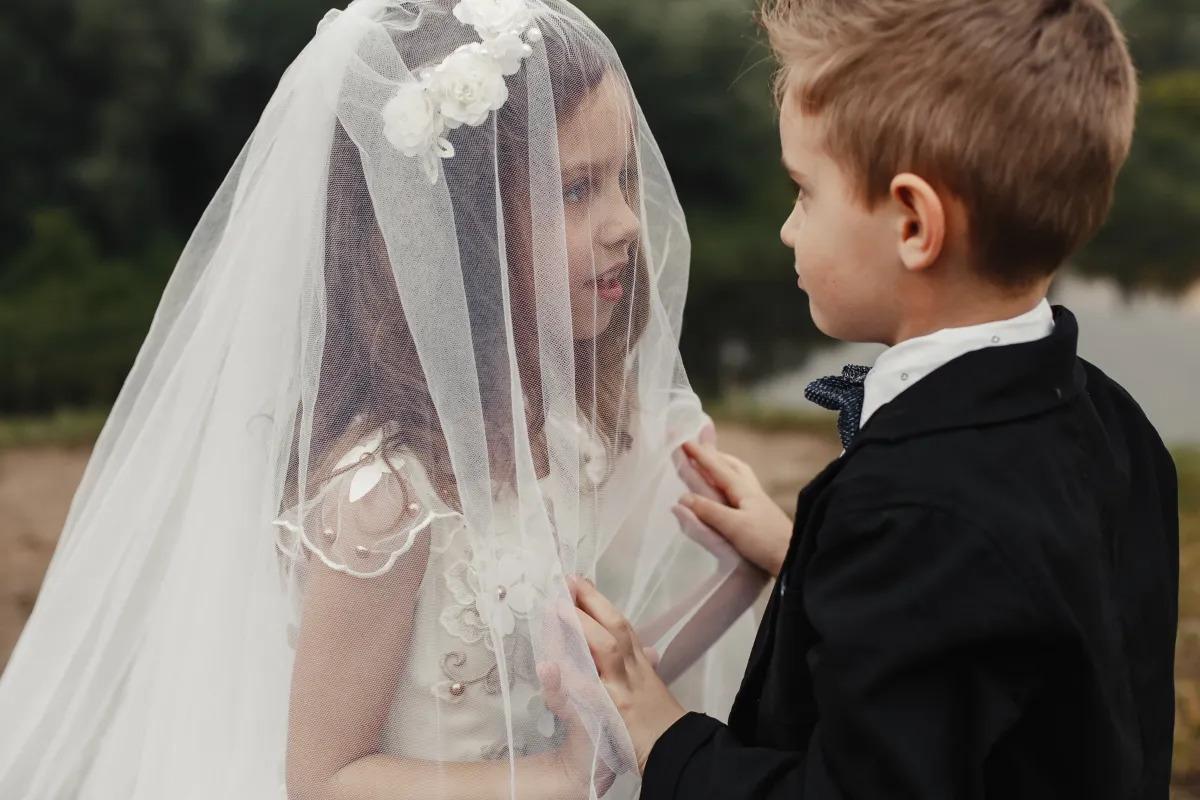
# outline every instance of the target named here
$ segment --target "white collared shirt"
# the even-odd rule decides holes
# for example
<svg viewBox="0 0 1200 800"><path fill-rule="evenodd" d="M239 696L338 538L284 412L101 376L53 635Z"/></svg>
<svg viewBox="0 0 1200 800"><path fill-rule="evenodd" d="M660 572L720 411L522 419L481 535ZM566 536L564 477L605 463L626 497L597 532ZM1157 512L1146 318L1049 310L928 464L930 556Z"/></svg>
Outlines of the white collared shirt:
<svg viewBox="0 0 1200 800"><path fill-rule="evenodd" d="M864 402L860 420L860 428L877 411L924 377L945 364L969 352L990 347L1018 344L1044 338L1050 334L1054 326L1053 313L1048 301L1044 297L1034 309L1013 318L963 327L944 329L899 343L883 352L864 380Z"/></svg>

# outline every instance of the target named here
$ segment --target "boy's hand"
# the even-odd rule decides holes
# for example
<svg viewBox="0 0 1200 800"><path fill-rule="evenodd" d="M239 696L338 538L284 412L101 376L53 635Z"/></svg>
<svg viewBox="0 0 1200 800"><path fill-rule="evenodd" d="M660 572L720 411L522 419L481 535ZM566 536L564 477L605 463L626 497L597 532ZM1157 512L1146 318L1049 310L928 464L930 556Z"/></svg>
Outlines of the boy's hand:
<svg viewBox="0 0 1200 800"><path fill-rule="evenodd" d="M741 460L720 451L703 437L700 442L685 442L681 449L704 481L704 486L689 485L693 492L684 496L680 502L701 521L725 538L742 556L774 577L778 575L792 535L792 522L786 513L769 498L752 469Z"/></svg>
<svg viewBox="0 0 1200 800"><path fill-rule="evenodd" d="M537 777L543 785L558 787L563 797L586 797L591 787L595 787L598 796L604 796L611 787L616 776L603 761L595 758L595 747L583 723L570 705L563 683L561 668L557 663L537 664L537 673L542 686L543 698L548 709L562 722L566 732L561 747L555 751L550 751L536 758L550 765L549 774Z"/></svg>
<svg viewBox="0 0 1200 800"><path fill-rule="evenodd" d="M674 697L656 671L654 653L640 644L633 626L609 600L587 579L572 576L569 583L576 602L576 612L602 683L624 721L634 747L639 773L643 773L651 748L667 729L687 713Z"/></svg>

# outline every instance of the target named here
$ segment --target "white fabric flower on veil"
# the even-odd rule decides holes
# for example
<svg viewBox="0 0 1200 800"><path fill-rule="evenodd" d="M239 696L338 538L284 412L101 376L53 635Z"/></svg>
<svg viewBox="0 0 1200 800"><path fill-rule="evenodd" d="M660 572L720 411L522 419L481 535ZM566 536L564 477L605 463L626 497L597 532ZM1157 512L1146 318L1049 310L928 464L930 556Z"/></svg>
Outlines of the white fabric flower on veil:
<svg viewBox="0 0 1200 800"><path fill-rule="evenodd" d="M502 74L506 76L514 74L520 70L523 59L532 54L532 48L517 33L509 32L500 35L483 43L484 50L496 61Z"/></svg>
<svg viewBox="0 0 1200 800"><path fill-rule="evenodd" d="M508 88L499 62L479 43L469 43L458 48L429 73L430 90L448 127L452 129L463 125L478 126L486 120L490 112L503 106L508 98Z"/></svg>
<svg viewBox="0 0 1200 800"><path fill-rule="evenodd" d="M437 179L437 159L453 157L455 151L451 143L444 137L445 124L424 81L401 84L395 96L383 107L384 134L390 144L407 156L420 158L427 177L432 181Z"/></svg>
<svg viewBox="0 0 1200 800"><path fill-rule="evenodd" d="M455 149L445 136L446 131L465 125L476 127L483 124L492 112L501 108L508 99L508 87L504 78L519 71L522 61L534 52L529 42L541 41L541 30L531 26L534 14L524 0L461 0L452 11L458 20L475 28L482 41L462 45L436 65L421 70L419 80L403 83L382 110L385 139L405 155L420 159L422 169L432 185L438 180L439 160L453 158Z"/></svg>
<svg viewBox="0 0 1200 800"><path fill-rule="evenodd" d="M525 0L461 0L453 10L454 15L461 23L473 26L480 37L485 40L494 38L503 34L523 31L531 24L533 15Z"/></svg>

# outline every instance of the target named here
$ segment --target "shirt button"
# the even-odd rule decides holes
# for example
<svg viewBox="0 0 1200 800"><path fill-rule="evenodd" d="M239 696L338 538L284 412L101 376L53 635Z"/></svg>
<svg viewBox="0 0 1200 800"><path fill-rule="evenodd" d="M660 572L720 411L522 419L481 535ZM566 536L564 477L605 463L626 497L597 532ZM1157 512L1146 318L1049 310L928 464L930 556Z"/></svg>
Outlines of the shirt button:
<svg viewBox="0 0 1200 800"><path fill-rule="evenodd" d="M907 372L903 372L900 376L901 380L905 381L909 380L909 375Z"/></svg>
<svg viewBox="0 0 1200 800"><path fill-rule="evenodd" d="M999 335L996 335L992 336L991 341L993 344L997 344L1001 341Z"/></svg>

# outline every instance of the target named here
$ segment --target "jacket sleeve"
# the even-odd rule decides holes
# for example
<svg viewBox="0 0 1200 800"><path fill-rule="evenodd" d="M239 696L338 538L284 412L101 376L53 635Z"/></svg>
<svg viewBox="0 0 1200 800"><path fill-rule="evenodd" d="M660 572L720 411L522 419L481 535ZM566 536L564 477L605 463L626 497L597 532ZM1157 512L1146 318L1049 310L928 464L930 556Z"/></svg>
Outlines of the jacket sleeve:
<svg viewBox="0 0 1200 800"><path fill-rule="evenodd" d="M677 721L654 745L643 775L642 800L762 800L912 798L931 800L979 796L984 762L992 746L1017 720L1038 682L1034 657L1044 636L1030 587L990 537L954 514L917 505L857 509L833 518L818 531L817 549L799 574L792 573L787 585L800 589L780 598L777 637L786 637L804 614L818 636L806 656L819 718L804 750L780 750L739 741L725 725L694 712ZM803 664L795 664L797 680L807 680ZM761 713L788 715L788 709L772 708Z"/></svg>

